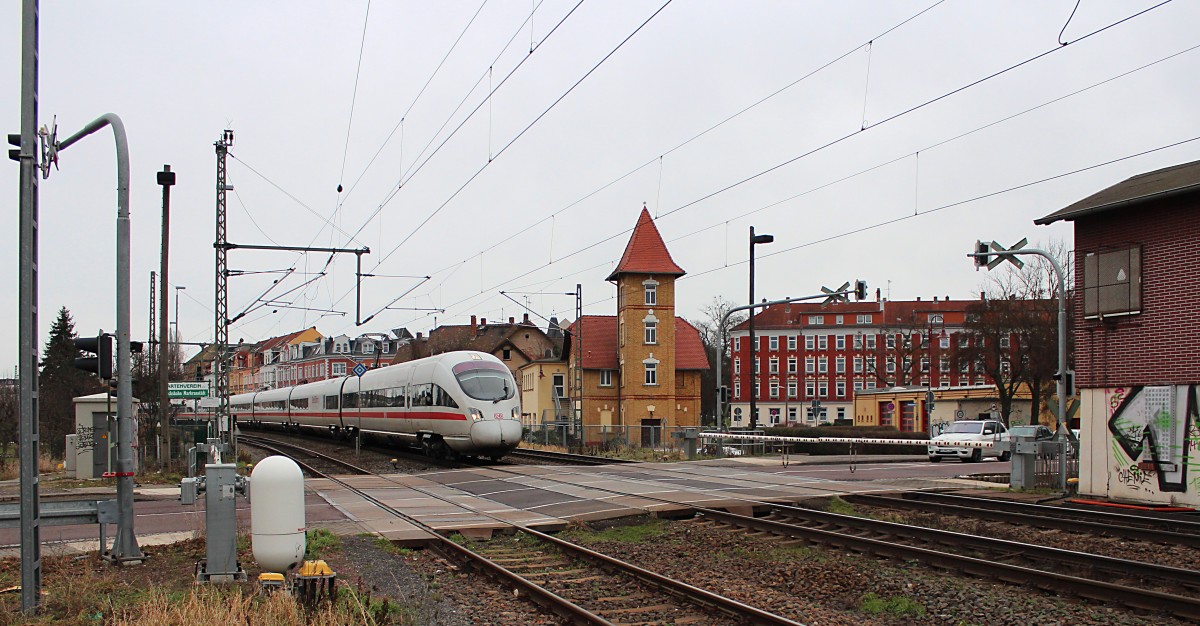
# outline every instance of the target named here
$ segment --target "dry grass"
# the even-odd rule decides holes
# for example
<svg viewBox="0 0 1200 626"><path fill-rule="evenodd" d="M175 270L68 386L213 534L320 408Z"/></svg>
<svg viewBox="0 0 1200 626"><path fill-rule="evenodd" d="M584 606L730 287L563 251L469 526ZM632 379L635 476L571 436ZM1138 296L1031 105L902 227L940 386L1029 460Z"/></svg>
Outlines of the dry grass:
<svg viewBox="0 0 1200 626"><path fill-rule="evenodd" d="M123 614L115 615L109 623L119 626L174 626L182 624L253 624L257 626L285 626L297 624L316 626L358 625L369 626L391 623L387 615L379 615L352 594L344 594L338 603L323 603L312 610L300 605L292 596L282 593L266 594L240 587L227 588L202 586L196 588L183 599L161 592L153 592L143 602L124 608Z"/></svg>
<svg viewBox="0 0 1200 626"><path fill-rule="evenodd" d="M15 458L5 459L4 464L0 468L0 480L15 480L19 478L19 461ZM62 460L53 458L47 455L41 455L39 458L39 474L49 474L61 470Z"/></svg>

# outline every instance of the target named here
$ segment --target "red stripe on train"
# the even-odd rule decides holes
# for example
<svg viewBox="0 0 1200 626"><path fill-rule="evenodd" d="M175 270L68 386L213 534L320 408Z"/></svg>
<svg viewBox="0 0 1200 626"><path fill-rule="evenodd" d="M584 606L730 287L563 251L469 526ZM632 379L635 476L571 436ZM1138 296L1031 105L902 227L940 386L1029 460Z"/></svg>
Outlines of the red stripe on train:
<svg viewBox="0 0 1200 626"><path fill-rule="evenodd" d="M453 420L466 421L468 416L462 414L443 412L385 412L365 411L361 413L362 418L408 419ZM294 414L290 417L314 417L335 419L339 417L338 413L316 412L303 411ZM271 417L276 418L290 418L286 412L275 412L255 411L252 417L259 418ZM341 417L345 419L354 419L360 416L356 409L353 413L344 413ZM233 411L242 415L251 415L247 412Z"/></svg>

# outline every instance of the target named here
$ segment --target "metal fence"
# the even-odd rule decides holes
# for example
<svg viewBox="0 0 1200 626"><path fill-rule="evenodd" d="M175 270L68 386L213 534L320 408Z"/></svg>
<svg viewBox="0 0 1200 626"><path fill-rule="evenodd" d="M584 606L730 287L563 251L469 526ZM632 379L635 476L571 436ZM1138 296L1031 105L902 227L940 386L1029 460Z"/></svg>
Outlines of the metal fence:
<svg viewBox="0 0 1200 626"><path fill-rule="evenodd" d="M1052 442L1041 442L1044 448L1052 448L1048 453L1038 454L1034 463L1034 487L1054 490L1060 488L1061 470L1060 464L1065 464L1066 480L1079 477L1079 463L1078 454L1074 452L1066 442L1056 445Z"/></svg>
<svg viewBox="0 0 1200 626"><path fill-rule="evenodd" d="M575 428L562 424L547 423L525 427L524 440L530 443L555 446L588 452L600 452L636 448L661 451L681 451L685 448L682 436L684 429L679 427L651 426L599 426L591 425Z"/></svg>

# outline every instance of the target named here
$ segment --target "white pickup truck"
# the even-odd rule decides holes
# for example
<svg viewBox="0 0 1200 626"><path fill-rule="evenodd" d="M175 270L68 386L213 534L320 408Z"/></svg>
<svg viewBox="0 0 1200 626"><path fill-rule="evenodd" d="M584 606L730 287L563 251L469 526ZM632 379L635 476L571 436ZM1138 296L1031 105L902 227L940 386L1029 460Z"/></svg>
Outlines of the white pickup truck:
<svg viewBox="0 0 1200 626"><path fill-rule="evenodd" d="M977 447L953 446L952 442L990 442L1007 441L1009 437L1007 429L1002 422L995 420L967 420L949 423L941 434L930 440L927 449L929 461L938 463L944 458L957 458L965 462L976 462L985 457L994 457L1006 462L1011 454L1007 451L1002 452L992 447Z"/></svg>

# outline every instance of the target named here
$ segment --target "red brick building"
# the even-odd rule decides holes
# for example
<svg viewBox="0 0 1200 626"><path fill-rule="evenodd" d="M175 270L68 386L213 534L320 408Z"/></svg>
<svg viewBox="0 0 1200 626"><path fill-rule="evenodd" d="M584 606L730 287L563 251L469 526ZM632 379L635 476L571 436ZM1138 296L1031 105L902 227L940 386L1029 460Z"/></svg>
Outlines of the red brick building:
<svg viewBox="0 0 1200 626"><path fill-rule="evenodd" d="M1074 327L1076 383L1079 390L1082 439L1080 478L1081 493L1141 501L1200 505L1200 422L1197 418L1197 386L1200 382L1200 229L1200 160L1138 175L1107 188L1035 222L1043 225L1066 219L1075 223Z"/></svg>
<svg viewBox="0 0 1200 626"><path fill-rule="evenodd" d="M751 394L755 394L760 426L809 425L845 420L860 425L890 425L904 431L928 432L929 414L924 399L905 404L887 402L856 415L854 400L857 392L896 387L927 387L935 390L993 388L993 382L978 365L970 365L955 358L957 350L972 340L962 329L972 301L934 298L930 301L888 301L877 297L875 302L793 303L768 307L755 316L757 367L750 362L747 323L735 327L730 334L731 371L723 375L731 390L731 427L744 427L750 424L749 405Z"/></svg>

